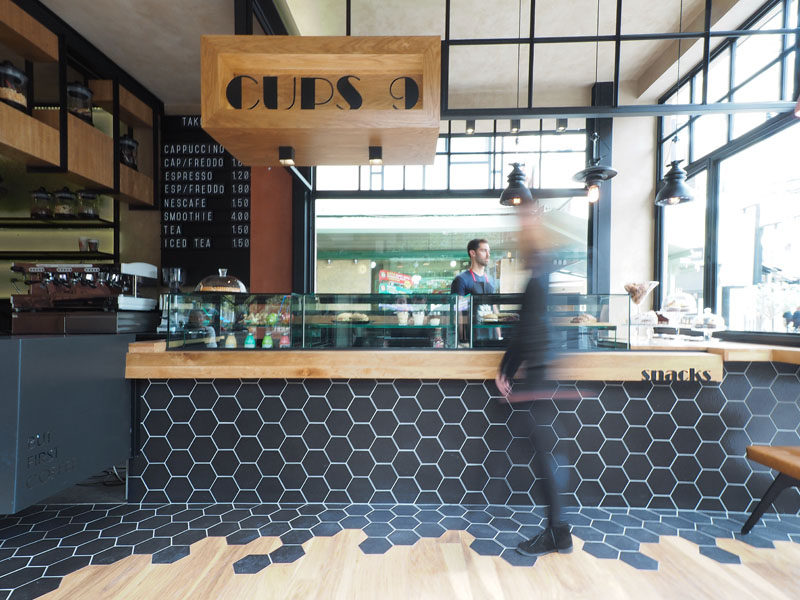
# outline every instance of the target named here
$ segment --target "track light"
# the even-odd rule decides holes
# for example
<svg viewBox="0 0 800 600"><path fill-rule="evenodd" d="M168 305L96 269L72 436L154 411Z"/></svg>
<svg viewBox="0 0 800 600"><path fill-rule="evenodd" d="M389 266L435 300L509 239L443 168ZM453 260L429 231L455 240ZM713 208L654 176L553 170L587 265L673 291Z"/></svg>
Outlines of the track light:
<svg viewBox="0 0 800 600"><path fill-rule="evenodd" d="M470 135L474 134L475 130L475 119L471 119L466 121L466 132L469 136Z"/></svg>
<svg viewBox="0 0 800 600"><path fill-rule="evenodd" d="M568 127L568 118L556 118L556 133L562 133L566 131Z"/></svg>
<svg viewBox="0 0 800 600"><path fill-rule="evenodd" d="M281 165L286 166L295 166L295 152L293 147L289 146L279 146L279 161Z"/></svg>
<svg viewBox="0 0 800 600"><path fill-rule="evenodd" d="M502 193L500 199L500 204L506 206L519 206L533 203L533 198L531 193L525 182L525 173L521 170L522 163L511 163L512 170L508 177L508 186Z"/></svg>
<svg viewBox="0 0 800 600"><path fill-rule="evenodd" d="M511 121L510 128L510 132L513 133L518 133L520 130L520 123L521 125L520 119L512 119Z"/></svg>
<svg viewBox="0 0 800 600"><path fill-rule="evenodd" d="M382 146L369 146L369 165L383 165L382 152Z"/></svg>

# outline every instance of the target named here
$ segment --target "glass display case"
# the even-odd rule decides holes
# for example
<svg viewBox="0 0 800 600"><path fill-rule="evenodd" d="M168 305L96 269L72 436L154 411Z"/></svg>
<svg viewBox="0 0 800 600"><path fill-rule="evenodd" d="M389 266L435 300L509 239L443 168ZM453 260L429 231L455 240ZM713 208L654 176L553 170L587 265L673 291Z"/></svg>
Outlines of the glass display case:
<svg viewBox="0 0 800 600"><path fill-rule="evenodd" d="M190 350L215 349L274 349L300 347L297 339L293 339L293 320L298 313L298 295L228 294L207 292L208 293L172 294L168 295L167 318L167 349Z"/></svg>
<svg viewBox="0 0 800 600"><path fill-rule="evenodd" d="M302 342L304 348L350 348L367 347L390 348L456 348L458 344L456 311L460 297L453 295L429 294L402 295L376 294L368 295L321 294L302 296Z"/></svg>
<svg viewBox="0 0 800 600"><path fill-rule="evenodd" d="M566 352L628 349L630 313L630 303L628 294L549 294L547 308L554 339L554 350ZM513 335L515 326L518 321L522 300L522 294L474 295L470 304L469 329L471 333L470 346L474 348L504 348Z"/></svg>
<svg viewBox="0 0 800 600"><path fill-rule="evenodd" d="M198 292L187 294L170 294L167 298L167 347L174 350L231 349L315 349L376 348L407 349L504 348L512 337L519 318L522 299L521 294L501 294L463 297L446 294L340 294L272 295L239 293ZM628 294L604 295L553 294L549 296L548 310L556 343L556 351L584 351L626 349L629 343L630 303Z"/></svg>

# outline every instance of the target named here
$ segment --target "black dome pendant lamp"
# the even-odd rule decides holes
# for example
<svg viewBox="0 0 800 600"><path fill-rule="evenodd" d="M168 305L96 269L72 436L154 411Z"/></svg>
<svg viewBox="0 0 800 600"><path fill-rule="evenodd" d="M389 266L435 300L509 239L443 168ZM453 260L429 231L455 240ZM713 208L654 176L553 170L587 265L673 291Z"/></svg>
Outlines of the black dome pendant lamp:
<svg viewBox="0 0 800 600"><path fill-rule="evenodd" d="M693 200L693 195L690 189L686 184L687 172L679 166L681 160L675 160L670 163L670 169L665 175L656 196L655 204L659 206L669 206L684 203Z"/></svg>
<svg viewBox="0 0 800 600"><path fill-rule="evenodd" d="M680 167L681 159L670 161L670 169L664 176L661 182L656 195L655 202L656 206L670 206L692 201L693 197L691 190L686 184L687 174L685 170ZM681 39L678 39L676 94L679 94L680 76ZM682 24L683 0L681 0L680 6L679 27L679 33L682 33ZM673 137L673 158L674 156L674 150L677 145L678 137Z"/></svg>
<svg viewBox="0 0 800 600"><path fill-rule="evenodd" d="M602 157L598 156L598 146L599 136L596 131L591 134L592 150L592 154L587 168L575 174L573 180L584 183L587 193L587 199L589 203L595 203L599 200L600 194L600 187L603 181L609 180L617 175L617 171L609 166L600 165L600 161ZM595 60L595 86L598 82L599 58L599 36L600 14L600 2L597 0L597 8Z"/></svg>
<svg viewBox="0 0 800 600"><path fill-rule="evenodd" d="M520 168L524 164L515 162L511 164L512 170L508 176L508 185L501 195L500 200L500 204L506 206L518 206L530 204L534 201L530 190L525 183L526 177L524 171Z"/></svg>

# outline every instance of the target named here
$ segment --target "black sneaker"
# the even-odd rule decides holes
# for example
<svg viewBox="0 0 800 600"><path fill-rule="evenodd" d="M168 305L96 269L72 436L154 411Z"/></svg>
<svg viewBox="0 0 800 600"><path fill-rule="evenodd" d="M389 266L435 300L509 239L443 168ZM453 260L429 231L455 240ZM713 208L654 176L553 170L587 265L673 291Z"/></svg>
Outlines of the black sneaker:
<svg viewBox="0 0 800 600"><path fill-rule="evenodd" d="M552 552L567 553L572 552L573 546L569 525L565 524L548 528L532 538L519 544L516 549L518 553L527 556L538 556Z"/></svg>

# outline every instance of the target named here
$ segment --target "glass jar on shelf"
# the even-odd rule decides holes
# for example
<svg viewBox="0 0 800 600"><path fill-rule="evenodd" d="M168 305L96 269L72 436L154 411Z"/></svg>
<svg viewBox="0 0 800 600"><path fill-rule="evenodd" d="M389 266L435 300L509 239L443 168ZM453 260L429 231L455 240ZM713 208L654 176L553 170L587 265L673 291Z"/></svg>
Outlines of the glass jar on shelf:
<svg viewBox="0 0 800 600"><path fill-rule="evenodd" d="M97 193L87 190L82 190L78 192L78 216L83 219L95 219L99 218L99 198Z"/></svg>
<svg viewBox="0 0 800 600"><path fill-rule="evenodd" d="M137 159L139 142L134 139L131 135L126 134L121 136L119 141L120 147L120 162L125 165L137 171Z"/></svg>
<svg viewBox="0 0 800 600"><path fill-rule="evenodd" d="M27 90L28 78L24 72L14 66L10 61L7 60L0 63L0 100L19 109L26 109L28 105L27 98Z"/></svg>
<svg viewBox="0 0 800 600"><path fill-rule="evenodd" d="M31 192L31 206L30 215L34 218L52 218L53 214L52 195L45 190L44 187L40 187L40 188Z"/></svg>
<svg viewBox="0 0 800 600"><path fill-rule="evenodd" d="M697 313L697 302L694 297L687 293L680 290L677 290L665 298L660 311L669 321L669 326L679 328L685 316Z"/></svg>
<svg viewBox="0 0 800 600"><path fill-rule="evenodd" d="M75 218L77 215L77 199L76 194L71 191L66 187L65 187L53 194L54 198L53 216L56 218Z"/></svg>
<svg viewBox="0 0 800 600"><path fill-rule="evenodd" d="M67 85L67 107L70 112L88 123L93 125L92 110L92 102L93 92L86 86L78 82L72 82Z"/></svg>

